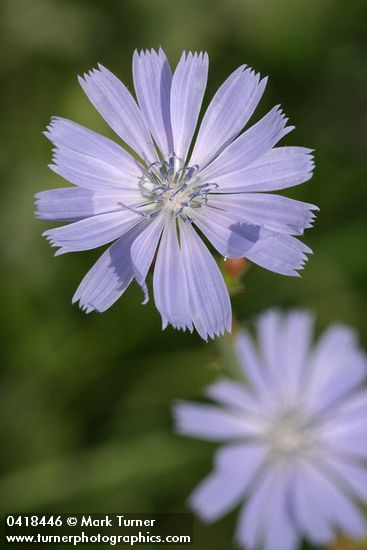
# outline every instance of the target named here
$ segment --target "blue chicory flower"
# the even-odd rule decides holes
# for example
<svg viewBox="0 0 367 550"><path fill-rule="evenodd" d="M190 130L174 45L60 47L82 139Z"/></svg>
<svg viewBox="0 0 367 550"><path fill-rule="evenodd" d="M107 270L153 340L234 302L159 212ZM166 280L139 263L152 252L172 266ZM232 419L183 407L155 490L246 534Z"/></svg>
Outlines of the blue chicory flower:
<svg viewBox="0 0 367 550"><path fill-rule="evenodd" d="M315 346L311 348L312 314L295 310L286 315L271 310L261 316L257 327L259 346L255 347L251 338L245 331L234 339L239 363L246 382L222 379L207 388L206 395L216 401L217 405L180 402L174 407L177 432L201 439L226 442L216 454L214 470L194 491L188 503L204 521L213 522L241 503L236 536L237 542L247 550L262 548L266 550L297 550L303 536L316 546L332 543L337 531L359 539L367 535L366 521L355 501L367 504L367 391L366 387L367 359L358 346L355 332L344 325L332 325L322 336Z"/></svg>
<svg viewBox="0 0 367 550"><path fill-rule="evenodd" d="M57 117L52 119L46 134L55 146L52 169L75 186L37 193L37 216L44 220L72 222L68 225L46 231L44 235L58 250L56 254L92 249L114 241L83 279L73 298L86 312L107 310L124 292L134 278L143 287L146 302L148 298L146 283L147 274L157 251L153 280L154 298L165 328L168 323L179 329L196 329L205 340L231 329L231 307L228 292L218 266L195 228L226 258L244 257L274 272L296 276L311 250L295 238L311 226L316 206L267 192L300 184L311 178L313 167L311 150L299 147L273 147L294 127L286 127L287 120L278 105L252 127L240 134L253 113L265 89L266 81L244 65L234 71L215 94L200 125L197 138L193 139L206 86L208 69L208 54L183 54L173 74L162 49L133 54L133 72L136 101L121 81L102 65L78 80L92 104L116 133L136 153L136 158L115 142L71 121Z"/></svg>

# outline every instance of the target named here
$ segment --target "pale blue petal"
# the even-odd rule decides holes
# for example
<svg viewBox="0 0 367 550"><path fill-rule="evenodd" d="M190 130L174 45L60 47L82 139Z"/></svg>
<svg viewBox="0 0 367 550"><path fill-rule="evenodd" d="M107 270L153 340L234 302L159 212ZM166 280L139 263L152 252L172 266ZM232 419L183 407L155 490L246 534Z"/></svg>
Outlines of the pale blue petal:
<svg viewBox="0 0 367 550"><path fill-rule="evenodd" d="M292 467L285 467L283 472L278 475L276 484L272 492L272 496L269 500L267 508L267 524L265 530L264 550L297 550L299 546L299 542L300 536L296 529L293 518L292 509L290 501L290 490L292 473Z"/></svg>
<svg viewBox="0 0 367 550"><path fill-rule="evenodd" d="M334 406L330 407L324 415L323 430L322 434L327 444L331 445L335 453L342 453L349 458L352 455L358 458L367 458L367 439L365 435L367 432L367 422L366 418L367 402L367 391L354 391L345 399L340 399Z"/></svg>
<svg viewBox="0 0 367 550"><path fill-rule="evenodd" d="M293 506L295 520L298 527L302 534L315 544L320 545L325 545L332 542L335 537L329 520L326 516L325 506L328 507L327 502L319 496L318 486L313 477L308 473L308 469L299 467L291 486L291 499Z"/></svg>
<svg viewBox="0 0 367 550"><path fill-rule="evenodd" d="M216 471L207 476L194 491L190 497L189 504L190 508L205 522L210 523L216 520L232 510L243 498L247 483L246 471L241 466L237 471L234 467L230 472L224 472Z"/></svg>
<svg viewBox="0 0 367 550"><path fill-rule="evenodd" d="M279 400L277 407L284 406L291 407L299 405L302 397L302 373L306 363L311 338L312 322L312 316L306 312L298 311L291 311L287 316L275 309L269 309L263 314L259 316L257 323L257 331L259 346L262 355L263 375L267 379L271 394L270 400Z"/></svg>
<svg viewBox="0 0 367 550"><path fill-rule="evenodd" d="M265 513L268 505L273 496L273 492L278 473L276 468L265 468L257 482L252 489L252 493L239 515L236 533L236 539L240 545L244 546L247 550L254 550L260 546L264 538L264 533L266 529L265 519Z"/></svg>
<svg viewBox="0 0 367 550"><path fill-rule="evenodd" d="M287 377L285 375L285 360L284 353L286 348L285 339L283 335L284 325L284 317L280 311L271 308L257 318L257 331L262 370L262 376L266 380L268 388L263 390L263 394L267 394L267 398L266 408L276 411L284 405L288 407L294 397L290 390Z"/></svg>
<svg viewBox="0 0 367 550"><path fill-rule="evenodd" d="M328 410L327 414L323 415L324 421L323 426L327 435L331 434L344 435L344 434L349 435L354 435L358 436L359 433L363 434L364 431L367 435L367 415L354 416L353 420L344 418L343 418L336 412L334 407L332 407Z"/></svg>
<svg viewBox="0 0 367 550"><path fill-rule="evenodd" d="M283 333L280 337L280 343L282 348L283 366L283 378L286 380L289 393L296 400L303 396L305 374L308 364L308 357L310 352L314 319L313 315L306 311L298 310L292 310L284 317L283 326Z"/></svg>
<svg viewBox="0 0 367 550"><path fill-rule="evenodd" d="M54 221L76 221L99 214L123 210L126 205L133 207L137 205L141 202L141 195L139 191L135 189L121 191L114 189L107 189L101 192L96 192L77 187L70 187L43 191L36 194L36 216L40 219Z"/></svg>
<svg viewBox="0 0 367 550"><path fill-rule="evenodd" d="M325 423L322 435L325 444L331 448L331 452L344 454L344 456L354 457L363 459L367 458L367 417L354 419L354 422L350 420L342 422L337 417L334 422Z"/></svg>
<svg viewBox="0 0 367 550"><path fill-rule="evenodd" d="M365 504L367 503L367 470L364 464L360 462L350 460L349 457L334 455L330 453L325 454L323 457L323 462L333 476L335 473L335 480L343 486L358 499Z"/></svg>
<svg viewBox="0 0 367 550"><path fill-rule="evenodd" d="M199 172L199 174L203 181L216 182L219 186L218 191L222 190L227 193L227 186L230 185L240 177L240 172L250 164L273 147L279 140L292 130L293 127L285 127L287 120L279 107L275 107L257 123L247 130L236 139L215 159L209 165Z"/></svg>
<svg viewBox="0 0 367 550"><path fill-rule="evenodd" d="M89 250L113 241L121 236L140 222L143 219L134 212L126 211L121 211L112 213L102 214L81 220L68 225L45 231L43 234L53 247L60 247L55 255L84 250Z"/></svg>
<svg viewBox="0 0 367 550"><path fill-rule="evenodd" d="M169 322L173 327L184 330L187 328L192 332L193 328L192 319L192 314L190 310L184 270L177 234L176 219L171 217L167 222L163 232L154 269L153 284L155 304L161 315L164 329Z"/></svg>
<svg viewBox="0 0 367 550"><path fill-rule="evenodd" d="M231 328L231 305L227 289L222 275L214 259L196 232L190 224L181 222L180 227L181 251L188 293L189 305L191 311L193 324L202 338L218 336L226 330L230 332Z"/></svg>
<svg viewBox="0 0 367 550"><path fill-rule="evenodd" d="M254 161L242 168L240 158L238 162L240 168L237 173L229 178L221 178L222 185L218 188L217 192L231 193L243 193L254 192L275 191L298 185L307 181L312 177L314 165L312 151L307 148L286 146L273 148L262 154Z"/></svg>
<svg viewBox="0 0 367 550"><path fill-rule="evenodd" d="M100 191L104 189L120 189L121 191L133 189L137 189L139 181L136 176L133 180L123 173L120 168L116 168L100 161L99 159L89 157L68 149L55 149L52 158L54 164L49 164L49 168L59 175L75 185L96 191Z"/></svg>
<svg viewBox="0 0 367 550"><path fill-rule="evenodd" d="M333 407L333 412L336 418L349 419L353 422L356 417L365 416L367 408L367 391L362 390L358 392L355 392L345 400L338 402L334 408Z"/></svg>
<svg viewBox="0 0 367 550"><path fill-rule="evenodd" d="M100 191L104 189L127 189L136 188L142 171L136 160L122 148L112 141L80 125L68 120L60 118L53 118L45 134L55 146L53 157L54 165L50 165L51 169L72 183L93 190Z"/></svg>
<svg viewBox="0 0 367 550"><path fill-rule="evenodd" d="M249 550L254 550L260 546L267 550L296 550L298 546L299 536L293 523L289 501L292 470L284 465L266 469L254 485L252 494L240 514L236 535L237 541Z"/></svg>
<svg viewBox="0 0 367 550"><path fill-rule="evenodd" d="M315 216L312 211L318 209L316 206L282 196L267 194L262 194L252 193L248 194L210 195L209 200L210 206L225 210L234 215L243 222L254 225L261 226L280 233L295 235L302 235L305 229L311 227Z"/></svg>
<svg viewBox="0 0 367 550"><path fill-rule="evenodd" d="M214 456L214 465L216 470L221 471L230 471L232 467L239 468L242 464L242 468L251 469L253 473L261 466L263 465L268 456L268 450L267 446L260 442L253 442L227 444L219 449Z"/></svg>
<svg viewBox="0 0 367 550"><path fill-rule="evenodd" d="M122 172L120 168L116 168L103 162L96 158L86 156L77 152L62 148L63 149L55 149L53 153L53 164L48 165L50 169L71 183L78 186L93 190L100 191L104 189L120 189L121 191L133 189L137 189L139 181L138 177L132 178Z"/></svg>
<svg viewBox="0 0 367 550"><path fill-rule="evenodd" d="M367 357L357 348L356 333L348 327L341 325L334 325L324 332L313 352L309 369L309 380L306 389L310 407L320 410L335 402L342 397L344 397L365 380L367 376Z"/></svg>
<svg viewBox="0 0 367 550"><path fill-rule="evenodd" d="M314 166L312 151L303 147L275 147L259 157L253 162L238 172L235 179L231 181L228 180L218 191L222 191L226 193L248 193L254 191L277 191L303 183L311 178Z"/></svg>
<svg viewBox="0 0 367 550"><path fill-rule="evenodd" d="M343 433L324 434L324 438L327 445L331 447L332 452L340 453L351 458L353 457L365 460L367 459L367 445L366 430L359 429L355 430L351 430Z"/></svg>
<svg viewBox="0 0 367 550"><path fill-rule="evenodd" d="M307 258L306 254L313 252L309 248L293 236L280 234L264 229L262 232L262 238L257 241L253 248L246 253L246 257L253 262L276 273L291 276L299 276L297 271L303 268Z"/></svg>
<svg viewBox="0 0 367 550"><path fill-rule="evenodd" d="M341 490L318 468L305 463L300 472L304 480L308 485L309 494L312 495L315 511L318 510L320 518L324 518L328 525L340 530L346 534L356 538L362 538L366 533L366 522L362 514L350 498Z"/></svg>
<svg viewBox="0 0 367 550"><path fill-rule="evenodd" d="M162 49L157 52L153 49L150 51L134 52L133 61L133 69L134 85L140 108L144 116L147 125L154 139L164 158L168 158L174 151L171 125L170 118L170 96L172 77L172 72L168 61Z"/></svg>
<svg viewBox="0 0 367 550"><path fill-rule="evenodd" d="M259 434L260 428L258 423L255 418L248 414L241 413L234 410L228 411L216 406L204 404L185 402L178 402L173 409L176 432L182 434L202 439L214 441L224 441L253 436Z"/></svg>
<svg viewBox="0 0 367 550"><path fill-rule="evenodd" d="M140 110L132 96L126 87L119 79L103 66L99 64L99 68L91 70L88 74L84 74L84 78L79 77L79 81L83 89L91 102L97 110L114 131L148 164L156 160L157 156L150 134L147 128Z"/></svg>
<svg viewBox="0 0 367 550"><path fill-rule="evenodd" d="M243 223L237 220L236 217L225 211L212 208L207 208L204 212L196 211L194 217L194 222L220 254L227 258L234 258L245 257L259 239L262 231L260 227Z"/></svg>
<svg viewBox="0 0 367 550"><path fill-rule="evenodd" d="M263 372L268 378L269 383L272 387L277 389L282 400L289 406L293 403L297 406L302 395L303 372L306 366L312 334L313 316L306 312L293 310L286 315L275 309L270 309L258 317L257 326L257 332L259 345L262 355L264 368Z"/></svg>
<svg viewBox="0 0 367 550"><path fill-rule="evenodd" d="M260 405L256 397L242 384L226 379L222 379L215 382L206 388L205 393L207 396L221 404L234 408L238 408L247 411L260 413Z"/></svg>
<svg viewBox="0 0 367 550"><path fill-rule="evenodd" d="M280 234L259 226L247 224L237 220L235 216L225 211L209 207L205 212L195 211L194 222L223 257L235 258L244 257L265 268L278 273L291 276L299 276L297 270L302 269L307 259L306 253L312 252L308 247L290 235Z"/></svg>
<svg viewBox="0 0 367 550"><path fill-rule="evenodd" d="M148 293L145 281L150 267L157 249L158 243L164 227L165 219L164 215L160 215L155 218L151 222L137 238L134 242L131 248L131 260L133 265L134 273L137 282L141 286L145 296L144 303L147 303L148 299Z"/></svg>
<svg viewBox="0 0 367 550"><path fill-rule="evenodd" d="M283 378L282 373L283 363L282 350L279 339L282 330L283 316L281 312L275 309L270 309L258 317L256 325L258 340L262 358L262 363L267 372L266 376L272 380L273 380L273 385L279 389L282 385Z"/></svg>
<svg viewBox="0 0 367 550"><path fill-rule="evenodd" d="M171 90L171 121L174 145L174 151L179 158L185 160L189 149L196 126L206 86L208 70L208 54L194 53L189 52L187 56L184 52L173 75Z"/></svg>
<svg viewBox="0 0 367 550"><path fill-rule="evenodd" d="M264 462L266 452L263 447L248 444L225 446L217 452L215 456L216 468L213 473L203 480L190 496L189 505L204 521L211 522L226 514L237 505L240 501L244 499L245 493L249 485Z"/></svg>
<svg viewBox="0 0 367 550"><path fill-rule="evenodd" d="M329 382L324 379L323 383L317 384L317 388L310 397L309 403L311 407L314 406L318 411L335 404L338 400L345 397L356 388L366 381L367 373L367 361L363 354L354 353L349 356L349 361L346 357L344 361L341 360L334 364L335 369L334 376L331 372ZM332 361L330 357L330 364L332 367Z"/></svg>
<svg viewBox="0 0 367 550"><path fill-rule="evenodd" d="M115 303L124 292L131 282L134 275L130 257L130 252L131 244L139 233L143 229L146 222L142 222L118 240L107 250L103 254L86 275L77 289L73 297L73 303L79 301L80 307L88 313L94 310L101 312L105 311Z"/></svg>
<svg viewBox="0 0 367 550"><path fill-rule="evenodd" d="M237 334L234 343L240 366L246 378L256 393L263 408L264 402L263 396L267 399L267 403L269 403L269 398L273 393L267 376L262 363L261 364L258 352L254 345L252 339L247 332L243 331Z"/></svg>
<svg viewBox="0 0 367 550"><path fill-rule="evenodd" d="M203 118L191 158L189 163L191 166L197 164L201 167L205 166L223 150L240 132L252 115L265 89L267 79L260 80L259 76L252 69L241 66L228 77L215 94Z"/></svg>

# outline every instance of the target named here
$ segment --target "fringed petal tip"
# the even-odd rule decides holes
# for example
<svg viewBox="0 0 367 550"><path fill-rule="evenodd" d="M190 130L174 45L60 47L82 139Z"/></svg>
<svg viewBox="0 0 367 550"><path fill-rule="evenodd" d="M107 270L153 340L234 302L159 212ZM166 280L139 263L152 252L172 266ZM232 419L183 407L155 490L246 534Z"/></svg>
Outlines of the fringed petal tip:
<svg viewBox="0 0 367 550"><path fill-rule="evenodd" d="M315 205L309 204L304 203L305 212L303 221L299 226L295 226L291 224L288 224L288 227L293 231L289 234L300 236L304 235L305 230L313 227L315 222L317 218L316 214L313 212L318 212L319 208Z"/></svg>
<svg viewBox="0 0 367 550"><path fill-rule="evenodd" d="M139 57L155 56L159 57L164 56L165 59L166 57L162 48L160 46L157 50L153 48L148 49L148 48L140 50L136 49L134 50L133 54L133 58Z"/></svg>
<svg viewBox="0 0 367 550"><path fill-rule="evenodd" d="M231 334L232 328L232 323L229 323L222 329L217 330L213 331L209 331L206 333L201 332L198 331L200 336L208 343L208 339L213 339L218 338L222 336L226 333Z"/></svg>
<svg viewBox="0 0 367 550"><path fill-rule="evenodd" d="M314 153L314 149L299 147L299 151L303 151L305 168L304 169L304 174L300 182L300 183L304 183L312 178L315 167ZM319 207L315 206L316 205L311 205L313 210L319 211ZM292 146L285 146L285 150L288 147Z"/></svg>
<svg viewBox="0 0 367 550"><path fill-rule="evenodd" d="M73 251L68 248L64 247L60 247L55 253L54 255L55 257L68 253ZM53 248L54 247L59 245L52 244Z"/></svg>
<svg viewBox="0 0 367 550"><path fill-rule="evenodd" d="M194 51L190 51L186 52L186 50L184 50L181 56L180 61L189 61L192 59L196 60L196 59L203 62L208 63L209 61L208 53L205 51L198 51L200 52Z"/></svg>
<svg viewBox="0 0 367 550"><path fill-rule="evenodd" d="M97 313L102 313L104 310L93 304L84 297L82 293L77 289L72 299L72 305L77 305L85 314L89 314L95 311Z"/></svg>
<svg viewBox="0 0 367 550"><path fill-rule="evenodd" d="M195 328L192 321L190 321L187 323L178 324L168 320L162 316L162 330L164 330L169 326L176 330L183 332L187 330L192 334L194 332ZM206 333L202 331L198 332L201 338L207 342L209 338L214 339L218 337L223 336L225 332L231 333L232 330L231 323L228 323L224 329L216 331L210 332L210 331Z"/></svg>
<svg viewBox="0 0 367 550"><path fill-rule="evenodd" d="M104 75L106 75L106 73L109 73L108 69L99 63L97 63L97 67L94 67L89 70L82 75L78 75L78 81L81 86L87 94L87 90L86 86L95 84L94 83L94 79Z"/></svg>
<svg viewBox="0 0 367 550"><path fill-rule="evenodd" d="M40 198L40 193L38 193L34 195L34 199L33 203L34 207L34 214L37 219L41 219L42 221L42 214L40 210L41 205L42 201L41 196Z"/></svg>
<svg viewBox="0 0 367 550"><path fill-rule="evenodd" d="M95 75L99 73L100 71L100 65L98 62L97 67L94 67L83 73L83 75L78 75L78 77L77 77L80 84L82 85Z"/></svg>
<svg viewBox="0 0 367 550"><path fill-rule="evenodd" d="M169 325L173 327L173 329L185 332L188 330L192 334L196 328L196 330L201 338L207 343L209 339L213 339L223 336L227 332L231 335L231 326L226 326L223 330L213 331L203 332L205 331L200 330L192 325L178 325L174 324L162 319L162 330L165 330Z"/></svg>
<svg viewBox="0 0 367 550"><path fill-rule="evenodd" d="M50 141L52 141L52 134L55 127L55 123L56 125L59 118L59 117L54 116L52 117L51 117L50 121L47 125L45 130L41 133Z"/></svg>
<svg viewBox="0 0 367 550"><path fill-rule="evenodd" d="M138 282L139 286L140 286L144 296L143 300L141 303L141 305L146 305L149 301L149 294L147 286L145 282Z"/></svg>
<svg viewBox="0 0 367 550"><path fill-rule="evenodd" d="M77 304L80 310L82 310L85 314L89 314L95 311L95 312L100 313L96 307L89 303L83 303L79 298L75 300L73 298L72 303L73 305L77 303L79 300L79 304Z"/></svg>
<svg viewBox="0 0 367 550"><path fill-rule="evenodd" d="M98 62L96 67L93 67L82 75L78 75L78 80L80 85L83 87L83 85L95 77L97 77L101 75L101 74L106 76L111 75L116 78L111 71L105 67L105 66Z"/></svg>
<svg viewBox="0 0 367 550"><path fill-rule="evenodd" d="M162 330L165 330L169 325L172 326L173 329L178 330L184 332L187 330L192 334L194 329L193 325L180 325L172 323L162 317Z"/></svg>
<svg viewBox="0 0 367 550"><path fill-rule="evenodd" d="M52 248L55 248L60 247L55 251L54 255L55 257L71 251L66 247L62 246L60 243L59 244L53 234L53 230L48 230L42 233L42 237L46 238Z"/></svg>
<svg viewBox="0 0 367 550"><path fill-rule="evenodd" d="M50 121L46 127L46 130L42 133L47 136L47 133L52 133L52 132L58 124L67 123L71 122L67 119L59 116L53 115L50 119Z"/></svg>

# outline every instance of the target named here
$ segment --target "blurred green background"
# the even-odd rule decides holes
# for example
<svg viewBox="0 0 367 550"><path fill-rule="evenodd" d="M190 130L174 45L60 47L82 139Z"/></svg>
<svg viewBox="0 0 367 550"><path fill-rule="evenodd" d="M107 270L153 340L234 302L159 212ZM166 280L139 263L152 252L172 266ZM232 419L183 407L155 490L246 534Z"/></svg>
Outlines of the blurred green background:
<svg viewBox="0 0 367 550"><path fill-rule="evenodd" d="M86 315L70 302L75 288L101 251L55 257L40 233L51 225L33 219L33 196L36 191L62 186L62 180L48 169L52 147L41 134L52 115L67 117L112 137L112 133L87 101L75 77L101 61L132 88L131 59L134 48L163 47L174 66L183 50L207 50L210 57L210 74L205 103L231 71L244 62L271 79L255 119L279 102L297 128L283 143L315 147L317 167L312 181L286 194L321 206L315 229L308 231L304 240L315 250L300 279L285 278L252 265L243 279L244 291L232 300L237 317L243 322L268 306L304 306L318 312L318 331L336 318L357 327L366 345L366 300L367 70L366 2L361 0L228 0L224 3L207 0L0 0L1 129L0 134L1 204L1 350L2 358L0 396L1 453L0 512L180 512L190 491L211 467L214 445L178 437L172 433L170 407L175 398L200 398L202 387L224 370L220 342L204 343L198 336L162 329L153 301L141 307L141 291L134 284L114 307L103 315ZM235 521L235 513L209 527L196 523L194 549L230 550Z"/></svg>

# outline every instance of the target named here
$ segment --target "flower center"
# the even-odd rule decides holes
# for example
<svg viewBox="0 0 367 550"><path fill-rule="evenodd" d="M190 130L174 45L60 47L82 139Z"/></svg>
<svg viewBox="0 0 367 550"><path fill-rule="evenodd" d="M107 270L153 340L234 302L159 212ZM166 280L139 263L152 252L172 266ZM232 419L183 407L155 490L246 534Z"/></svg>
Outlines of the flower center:
<svg viewBox="0 0 367 550"><path fill-rule="evenodd" d="M311 420L305 415L300 414L299 412L290 410L283 413L272 422L265 434L265 438L271 449L273 456L279 459L290 459L307 455L315 448L316 438L315 430Z"/></svg>
<svg viewBox="0 0 367 550"><path fill-rule="evenodd" d="M200 179L197 175L199 169L198 165L190 167L184 165L182 161L174 154L167 160L154 162L147 168L140 183L140 189L143 196L148 202L149 210L149 217L153 217L159 214L162 210L175 217L179 217L186 222L192 222L192 215L194 210L206 206L208 202L208 194L211 190L215 189L219 186L214 183L202 183Z"/></svg>

